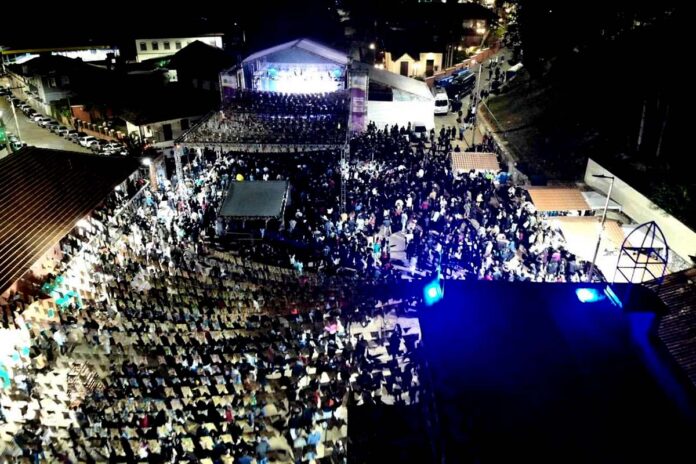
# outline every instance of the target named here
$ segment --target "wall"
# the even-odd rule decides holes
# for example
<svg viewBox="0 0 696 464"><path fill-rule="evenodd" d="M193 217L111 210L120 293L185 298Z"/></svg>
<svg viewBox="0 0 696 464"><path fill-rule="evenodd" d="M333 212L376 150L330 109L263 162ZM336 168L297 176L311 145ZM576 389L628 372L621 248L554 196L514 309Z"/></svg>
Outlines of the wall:
<svg viewBox="0 0 696 464"><path fill-rule="evenodd" d="M477 63L482 63L489 59L498 52L499 48L497 45L493 47L485 49L468 59L451 67L441 71L432 76L425 79L425 82L431 87L434 85L436 80L450 75L455 71L473 66Z"/></svg>
<svg viewBox="0 0 696 464"><path fill-rule="evenodd" d="M393 57L390 52L385 52L385 69L396 74L400 74L401 70L401 61L409 61L409 77L425 77L425 75L427 60L432 59L434 62L434 72L437 73L442 70L443 58L443 53L420 53L418 57L412 57L408 54L404 54L399 57Z"/></svg>
<svg viewBox="0 0 696 464"><path fill-rule="evenodd" d="M139 62L149 59L158 58L172 55L189 44L197 40L222 49L223 48L222 35L218 36L200 37L174 38L155 38L149 39L147 38L135 40L136 54L137 52L136 61ZM147 50L142 51L140 46L141 42L145 42ZM153 42L158 43L158 50L153 50ZM165 49L165 42L169 42L169 50ZM181 44L180 48L177 48L177 42Z"/></svg>
<svg viewBox="0 0 696 464"><path fill-rule="evenodd" d="M203 115L198 115L196 116L186 117L146 124L139 127L131 122L126 121L128 134L135 132L142 135L147 138L151 138L155 143L164 142L163 126L170 123L172 127L172 140L176 139L197 122ZM189 124L188 129L182 129L182 120L188 120Z"/></svg>
<svg viewBox="0 0 696 464"><path fill-rule="evenodd" d="M394 125L405 126L410 122L413 127L414 122L424 123L428 130L434 127L434 101L394 101L390 102L378 101L368 101L367 108L367 117L369 122L374 122L379 128L383 128L385 124Z"/></svg>
<svg viewBox="0 0 696 464"><path fill-rule="evenodd" d="M616 177L613 188L611 198L622 206L624 213L639 224L652 221L656 222L664 234L671 251L675 252L685 261L690 262L689 255L696 255L696 233L681 222L660 208L642 194L616 176L616 174L609 171L593 160L589 158L583 181L589 186L605 194L608 192L610 181L605 179L592 178L592 174L604 174Z"/></svg>

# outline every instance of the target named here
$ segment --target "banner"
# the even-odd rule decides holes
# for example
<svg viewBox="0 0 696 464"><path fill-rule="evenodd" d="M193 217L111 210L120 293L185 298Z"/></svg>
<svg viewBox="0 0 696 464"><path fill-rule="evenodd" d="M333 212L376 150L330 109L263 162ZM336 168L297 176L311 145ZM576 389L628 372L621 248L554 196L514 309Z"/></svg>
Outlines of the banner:
<svg viewBox="0 0 696 464"><path fill-rule="evenodd" d="M350 73L350 85L349 85L351 101L349 124L349 130L351 133L362 132L367 129L367 109L368 87L368 75L366 71L355 71Z"/></svg>

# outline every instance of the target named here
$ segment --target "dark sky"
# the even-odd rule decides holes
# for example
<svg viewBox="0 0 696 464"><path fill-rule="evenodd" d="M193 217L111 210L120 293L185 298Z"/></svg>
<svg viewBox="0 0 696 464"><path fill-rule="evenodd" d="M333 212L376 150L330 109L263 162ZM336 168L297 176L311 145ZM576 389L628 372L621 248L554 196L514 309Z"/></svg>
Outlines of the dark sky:
<svg viewBox="0 0 696 464"><path fill-rule="evenodd" d="M86 42L102 43L107 42L116 43L149 34L177 33L188 29L228 33L234 30L234 23L244 24L248 40L264 45L305 35L330 42L341 34L333 12L328 9L335 4L332 0L263 0L246 3L241 9L238 2L187 2L186 6L176 7L170 2L143 1L135 3L137 10L121 8L114 5L113 11L106 13L104 8L91 10L74 4L67 4L60 8L30 8L20 2L8 2L7 6L3 3L2 15L3 19L0 28L0 45L15 45L48 46Z"/></svg>

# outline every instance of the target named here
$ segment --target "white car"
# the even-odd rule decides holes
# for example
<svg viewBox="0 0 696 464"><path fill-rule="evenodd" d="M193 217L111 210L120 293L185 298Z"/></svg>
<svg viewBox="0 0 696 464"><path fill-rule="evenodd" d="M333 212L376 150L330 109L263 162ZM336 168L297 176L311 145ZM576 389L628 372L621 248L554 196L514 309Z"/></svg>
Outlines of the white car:
<svg viewBox="0 0 696 464"><path fill-rule="evenodd" d="M435 97L434 114L446 114L450 112L450 103L448 95L445 89L439 88L435 88Z"/></svg>
<svg viewBox="0 0 696 464"><path fill-rule="evenodd" d="M84 136L80 138L79 137L78 141L80 145L84 147L88 147L92 144L96 142L98 140L93 136Z"/></svg>
<svg viewBox="0 0 696 464"><path fill-rule="evenodd" d="M35 121L39 126L44 127L48 125L53 122L54 122L53 119L43 116L41 118L35 119Z"/></svg>
<svg viewBox="0 0 696 464"><path fill-rule="evenodd" d="M72 130L64 126L60 126L55 132L56 132L56 134L62 137L65 137L67 133L71 131Z"/></svg>

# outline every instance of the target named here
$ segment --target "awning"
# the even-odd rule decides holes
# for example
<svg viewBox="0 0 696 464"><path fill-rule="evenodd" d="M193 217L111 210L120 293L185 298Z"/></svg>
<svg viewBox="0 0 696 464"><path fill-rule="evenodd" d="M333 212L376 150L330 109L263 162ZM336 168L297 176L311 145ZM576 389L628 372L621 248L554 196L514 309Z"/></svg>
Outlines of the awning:
<svg viewBox="0 0 696 464"><path fill-rule="evenodd" d="M551 219L551 221L557 224L562 232L567 244L567 249L581 258L588 261L592 259L601 227L601 217L595 216L559 216ZM624 240L624 234L622 229L618 222L613 220L607 220L605 224L605 229L602 238L602 249L619 249Z"/></svg>
<svg viewBox="0 0 696 464"><path fill-rule="evenodd" d="M537 211L548 212L586 211L591 209L580 190L576 188L560 187L530 187L528 190Z"/></svg>
<svg viewBox="0 0 696 464"><path fill-rule="evenodd" d="M244 181L240 182L232 182L220 211L221 216L239 219L266 219L282 217L285 208L289 186L287 181Z"/></svg>
<svg viewBox="0 0 696 464"><path fill-rule="evenodd" d="M472 170L479 171L492 171L496 172L500 170L500 166L498 162L496 154L492 153L466 152L460 153L451 153L451 164L453 172L468 172Z"/></svg>
<svg viewBox="0 0 696 464"><path fill-rule="evenodd" d="M581 193L592 210L603 210L606 202L606 196L598 192L594 191L587 191ZM622 210L622 207L616 202L610 199L608 207L609 210L620 211Z"/></svg>

